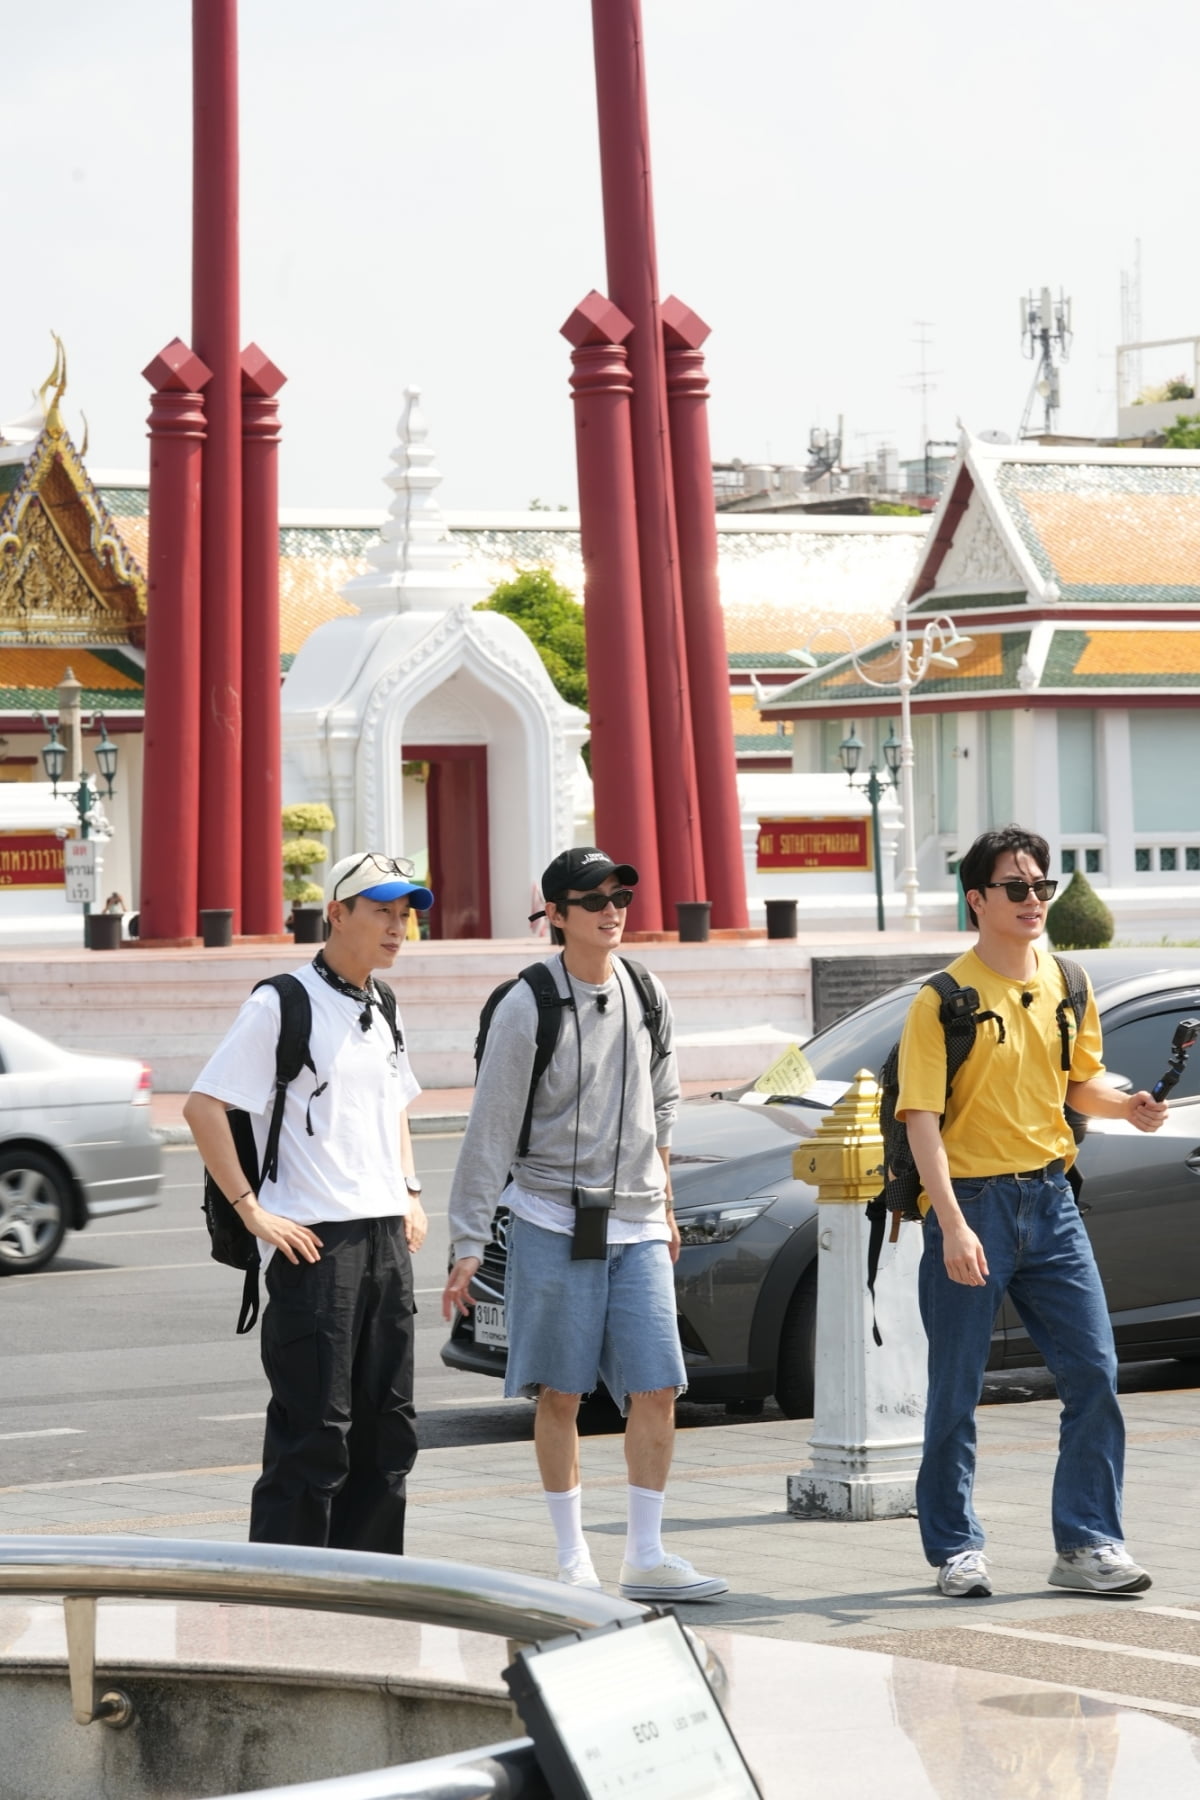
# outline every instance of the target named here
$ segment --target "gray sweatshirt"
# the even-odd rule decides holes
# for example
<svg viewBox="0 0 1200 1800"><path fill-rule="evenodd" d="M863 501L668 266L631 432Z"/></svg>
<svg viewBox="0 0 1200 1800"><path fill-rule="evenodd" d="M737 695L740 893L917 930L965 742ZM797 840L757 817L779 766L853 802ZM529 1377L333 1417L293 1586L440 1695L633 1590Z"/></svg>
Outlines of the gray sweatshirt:
<svg viewBox="0 0 1200 1800"><path fill-rule="evenodd" d="M635 985L616 958L612 978L601 986L568 978L560 955L548 962L561 994L574 993L576 1008L564 1008L554 1053L535 1095L528 1154L516 1157L535 1051L537 1002L527 983L518 979L492 1016L467 1129L450 1191L449 1222L452 1257L482 1257L493 1214L510 1174L526 1192L569 1206L578 1114L578 1149L574 1181L584 1187L612 1183L621 1127L614 1216L632 1222L665 1220L663 1166L657 1149L668 1146L680 1096L670 1005L656 977L651 977L662 1007L661 1036L670 1053L652 1066L653 1046ZM625 1105L621 1111L622 1035L625 1039Z"/></svg>

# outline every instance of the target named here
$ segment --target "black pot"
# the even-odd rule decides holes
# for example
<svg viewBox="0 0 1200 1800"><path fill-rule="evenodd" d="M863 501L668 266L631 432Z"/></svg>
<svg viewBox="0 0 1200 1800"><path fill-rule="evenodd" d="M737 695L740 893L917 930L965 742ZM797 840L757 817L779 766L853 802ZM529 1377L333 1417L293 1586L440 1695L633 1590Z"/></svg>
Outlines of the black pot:
<svg viewBox="0 0 1200 1800"><path fill-rule="evenodd" d="M93 950L119 950L122 941L123 919L121 914L98 913L87 915L85 931L85 942L87 947Z"/></svg>
<svg viewBox="0 0 1200 1800"><path fill-rule="evenodd" d="M705 942L709 940L710 930L711 902L707 900L676 903L679 942Z"/></svg>
<svg viewBox="0 0 1200 1800"><path fill-rule="evenodd" d="M324 914L322 908L297 906L293 910L293 941L298 944L320 944L324 938Z"/></svg>
<svg viewBox="0 0 1200 1800"><path fill-rule="evenodd" d="M766 922L766 932L768 939L778 939L797 938L797 910L798 902L794 899L776 898L765 900Z"/></svg>
<svg viewBox="0 0 1200 1800"><path fill-rule="evenodd" d="M233 939L233 910L224 908L218 909L201 909L199 916L203 945L207 948L222 948L231 947Z"/></svg>

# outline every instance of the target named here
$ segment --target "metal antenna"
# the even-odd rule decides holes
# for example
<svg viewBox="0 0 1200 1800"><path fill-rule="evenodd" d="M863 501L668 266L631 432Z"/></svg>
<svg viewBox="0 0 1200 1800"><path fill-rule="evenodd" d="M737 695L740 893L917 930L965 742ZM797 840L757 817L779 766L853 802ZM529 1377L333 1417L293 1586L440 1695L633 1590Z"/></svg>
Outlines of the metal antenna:
<svg viewBox="0 0 1200 1800"><path fill-rule="evenodd" d="M1044 433L1053 433L1061 401L1058 363L1068 361L1072 336L1072 302L1061 290L1056 302L1047 286L1036 295L1032 292L1020 300L1022 348L1026 358L1037 360L1037 366L1018 432L1018 439L1026 438L1036 400L1040 397L1044 403Z"/></svg>
<svg viewBox="0 0 1200 1800"><path fill-rule="evenodd" d="M921 405L921 426L920 441L923 445L929 441L928 405L928 395L937 389L936 377L944 371L929 369L927 365L927 353L932 343L933 322L917 319L913 324L917 333L913 340L919 349L919 369L910 373L904 384L909 390L919 393Z"/></svg>
<svg viewBox="0 0 1200 1800"><path fill-rule="evenodd" d="M1121 345L1139 345L1142 337L1141 272L1141 238L1135 240L1133 268L1122 270L1120 279L1121 299ZM1142 362L1140 348L1135 348L1118 357L1118 407L1127 407L1135 401L1142 388Z"/></svg>

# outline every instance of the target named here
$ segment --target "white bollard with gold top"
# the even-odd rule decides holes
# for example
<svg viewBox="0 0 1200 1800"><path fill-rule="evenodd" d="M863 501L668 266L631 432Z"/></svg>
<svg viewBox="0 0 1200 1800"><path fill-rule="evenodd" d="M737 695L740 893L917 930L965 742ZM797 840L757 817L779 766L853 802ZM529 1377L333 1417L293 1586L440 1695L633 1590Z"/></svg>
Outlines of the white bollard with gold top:
<svg viewBox="0 0 1200 1800"><path fill-rule="evenodd" d="M861 1520L902 1516L913 1508L921 1449L926 1387L926 1341L918 1306L918 1269L922 1248L922 1230L916 1222L902 1225L896 1242L884 1244L876 1284L876 1312L883 1346L873 1342L871 1302L866 1283L868 1228L865 1205L880 1189L883 1145L878 1123L879 1090L869 1071L860 1071L841 1100L824 1117L812 1140L793 1154L793 1174L818 1187L818 1294L811 1468L788 1476L788 1509L795 1517Z"/></svg>

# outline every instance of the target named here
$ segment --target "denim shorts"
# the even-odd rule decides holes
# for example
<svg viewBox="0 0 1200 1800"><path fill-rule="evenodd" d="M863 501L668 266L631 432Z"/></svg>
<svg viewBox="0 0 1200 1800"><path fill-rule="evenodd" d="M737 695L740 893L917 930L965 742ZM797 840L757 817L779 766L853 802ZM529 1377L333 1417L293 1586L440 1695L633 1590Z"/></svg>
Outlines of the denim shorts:
<svg viewBox="0 0 1200 1800"><path fill-rule="evenodd" d="M606 1259L571 1261L572 1238L513 1217L509 1231L505 1297L509 1339L505 1396L535 1398L541 1385L568 1394L589 1394L601 1379L624 1415L628 1413L629 1395L672 1388L681 1395L687 1385L676 1315L673 1274L667 1243L658 1240L608 1246Z"/></svg>

